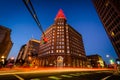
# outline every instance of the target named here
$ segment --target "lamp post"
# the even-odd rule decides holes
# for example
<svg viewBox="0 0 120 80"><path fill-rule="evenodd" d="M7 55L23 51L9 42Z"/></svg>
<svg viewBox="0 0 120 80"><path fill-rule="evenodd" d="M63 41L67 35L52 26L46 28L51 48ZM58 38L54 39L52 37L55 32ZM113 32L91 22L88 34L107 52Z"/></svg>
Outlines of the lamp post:
<svg viewBox="0 0 120 80"><path fill-rule="evenodd" d="M108 63L109 61L108 65L111 65L109 66L114 67L116 65L114 60L111 56L107 54L106 56L108 59Z"/></svg>
<svg viewBox="0 0 120 80"><path fill-rule="evenodd" d="M3 56L1 56L2 66L4 66L5 62L5 57Z"/></svg>

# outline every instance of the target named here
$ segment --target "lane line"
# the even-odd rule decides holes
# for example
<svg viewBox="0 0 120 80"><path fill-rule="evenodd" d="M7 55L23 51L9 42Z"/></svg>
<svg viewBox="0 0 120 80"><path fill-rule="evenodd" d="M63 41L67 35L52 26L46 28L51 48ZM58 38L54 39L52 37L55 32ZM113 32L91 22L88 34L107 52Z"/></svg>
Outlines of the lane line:
<svg viewBox="0 0 120 80"><path fill-rule="evenodd" d="M34 79L29 79L32 80L41 80L38 78L32 78Z"/></svg>
<svg viewBox="0 0 120 80"><path fill-rule="evenodd" d="M55 76L49 76L48 78L56 80L58 80L63 79Z"/></svg>
<svg viewBox="0 0 120 80"><path fill-rule="evenodd" d="M25 80L23 78L15 74L13 75L20 80Z"/></svg>
<svg viewBox="0 0 120 80"><path fill-rule="evenodd" d="M73 76L65 75L61 75L62 77L71 78Z"/></svg>
<svg viewBox="0 0 120 80"><path fill-rule="evenodd" d="M112 76L108 76L106 77L101 79L101 80L105 80L109 78L110 77Z"/></svg>

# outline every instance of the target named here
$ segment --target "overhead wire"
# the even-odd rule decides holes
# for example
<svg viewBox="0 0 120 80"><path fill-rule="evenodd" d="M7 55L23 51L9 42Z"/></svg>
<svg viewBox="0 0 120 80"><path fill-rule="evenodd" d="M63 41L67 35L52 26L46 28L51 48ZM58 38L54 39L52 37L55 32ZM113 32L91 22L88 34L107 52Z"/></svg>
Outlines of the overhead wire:
<svg viewBox="0 0 120 80"><path fill-rule="evenodd" d="M31 1L30 0L23 0L24 3L30 13L37 24L43 35L44 35L45 38L45 34L35 11ZM28 4L30 3L30 7L29 6ZM31 8L30 8L31 7Z"/></svg>

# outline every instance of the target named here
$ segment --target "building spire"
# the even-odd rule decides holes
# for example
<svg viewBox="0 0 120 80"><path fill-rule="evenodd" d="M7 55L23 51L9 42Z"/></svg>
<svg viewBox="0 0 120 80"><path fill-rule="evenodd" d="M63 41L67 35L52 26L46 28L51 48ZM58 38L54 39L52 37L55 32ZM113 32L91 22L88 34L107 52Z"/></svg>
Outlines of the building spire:
<svg viewBox="0 0 120 80"><path fill-rule="evenodd" d="M61 18L66 19L65 15L64 14L62 9L60 9L57 14L55 20Z"/></svg>

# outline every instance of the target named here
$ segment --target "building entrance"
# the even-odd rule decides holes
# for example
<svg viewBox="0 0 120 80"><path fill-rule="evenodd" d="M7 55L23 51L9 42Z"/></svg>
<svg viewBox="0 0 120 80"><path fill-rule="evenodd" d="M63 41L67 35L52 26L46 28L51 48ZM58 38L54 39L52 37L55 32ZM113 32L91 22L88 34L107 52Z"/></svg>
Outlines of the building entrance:
<svg viewBox="0 0 120 80"><path fill-rule="evenodd" d="M57 59L57 67L63 67L63 57L62 56L58 56Z"/></svg>

